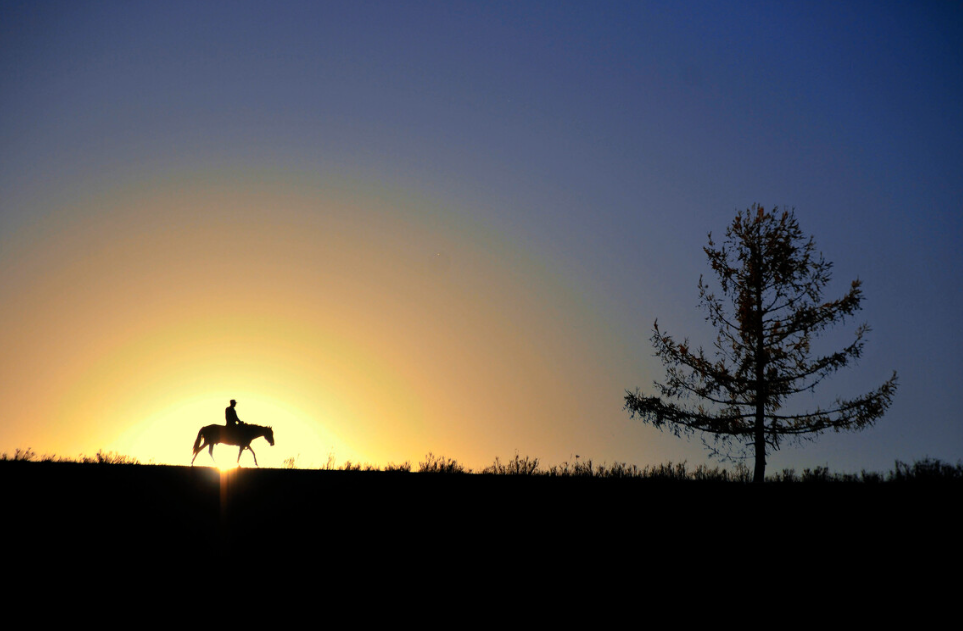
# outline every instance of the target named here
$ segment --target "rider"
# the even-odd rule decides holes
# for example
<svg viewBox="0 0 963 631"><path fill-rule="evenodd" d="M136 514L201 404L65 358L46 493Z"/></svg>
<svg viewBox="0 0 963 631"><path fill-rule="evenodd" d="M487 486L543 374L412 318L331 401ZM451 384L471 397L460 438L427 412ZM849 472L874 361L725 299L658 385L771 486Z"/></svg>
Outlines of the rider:
<svg viewBox="0 0 963 631"><path fill-rule="evenodd" d="M245 425L238 417L235 409L236 401L232 399L230 401L230 405L225 411L226 421L227 427L232 428L238 425Z"/></svg>

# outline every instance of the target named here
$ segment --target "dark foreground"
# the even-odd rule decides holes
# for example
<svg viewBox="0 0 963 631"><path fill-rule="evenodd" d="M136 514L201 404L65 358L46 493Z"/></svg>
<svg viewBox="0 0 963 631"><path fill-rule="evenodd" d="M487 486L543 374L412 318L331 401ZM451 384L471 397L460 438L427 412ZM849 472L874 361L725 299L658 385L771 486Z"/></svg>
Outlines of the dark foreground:
<svg viewBox="0 0 963 631"><path fill-rule="evenodd" d="M588 571L611 577L628 571L659 573L668 562L721 571L766 560L786 569L812 563L882 572L897 558L936 567L959 554L960 547L951 516L960 502L960 485L836 484L750 486L733 483L341 471L242 469L226 474L204 467L0 462L7 559L118 561L197 559L216 557L254 559L279 558L362 564L374 574L395 566L436 576L446 568L499 567L522 578L536 568L539 581L556 572Z"/></svg>

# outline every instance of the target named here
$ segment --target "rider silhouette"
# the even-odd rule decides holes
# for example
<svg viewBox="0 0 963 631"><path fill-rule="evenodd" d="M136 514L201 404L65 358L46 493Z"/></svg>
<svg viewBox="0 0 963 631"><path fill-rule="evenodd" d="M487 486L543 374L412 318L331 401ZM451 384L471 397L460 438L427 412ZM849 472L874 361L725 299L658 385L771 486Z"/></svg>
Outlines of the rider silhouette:
<svg viewBox="0 0 963 631"><path fill-rule="evenodd" d="M239 419L235 410L236 400L230 400L230 405L225 411L226 421L227 427L232 428L238 425L244 425L244 423Z"/></svg>

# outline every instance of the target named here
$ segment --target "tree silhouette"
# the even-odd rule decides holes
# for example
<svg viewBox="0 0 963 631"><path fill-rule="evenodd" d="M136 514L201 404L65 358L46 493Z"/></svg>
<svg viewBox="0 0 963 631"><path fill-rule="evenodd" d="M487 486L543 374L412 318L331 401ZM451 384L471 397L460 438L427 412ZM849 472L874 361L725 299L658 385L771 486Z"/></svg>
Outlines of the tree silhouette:
<svg viewBox="0 0 963 631"><path fill-rule="evenodd" d="M680 343L661 331L656 320L651 340L668 373L664 383L654 383L660 396L646 397L638 391L627 391L624 404L630 415L661 429L667 427L677 436L699 432L713 436L716 448L738 446L755 451L754 483L764 481L767 449L778 449L783 439L813 438L821 431L859 430L871 426L889 408L898 386L896 373L878 388L866 394L803 413L780 413L789 396L814 389L827 377L860 357L869 327L865 323L857 327L854 341L840 351L811 359L811 339L832 325L841 323L861 308L861 283L857 278L842 299L823 303L821 293L831 277L832 265L816 252L813 238L806 240L792 211L768 212L758 205L738 214L727 229L725 242L717 249L711 234L705 251L723 293L717 297L699 277L700 302L708 320L718 331L713 359L706 356L702 348L692 351L687 338Z"/></svg>

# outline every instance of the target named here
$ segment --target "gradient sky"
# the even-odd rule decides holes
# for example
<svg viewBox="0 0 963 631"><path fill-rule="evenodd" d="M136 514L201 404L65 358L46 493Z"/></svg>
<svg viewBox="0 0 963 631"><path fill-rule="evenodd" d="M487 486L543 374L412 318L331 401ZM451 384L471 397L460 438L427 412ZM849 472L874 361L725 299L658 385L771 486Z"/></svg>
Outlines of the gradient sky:
<svg viewBox="0 0 963 631"><path fill-rule="evenodd" d="M904 2L10 2L0 0L0 451L24 447L65 456L112 450L157 462L187 465L198 426L224 422L224 407L235 397L242 421L274 425L278 446L255 443L261 465L279 466L289 456L305 467L334 461L417 462L430 450L477 469L520 452L552 465L579 457L600 462L713 464L699 440L680 440L631 420L622 408L625 389L647 390L664 375L648 341L655 318L666 332L709 347L715 337L697 307L707 233L722 234L736 212L755 203L795 207L802 228L836 267L827 298L839 297L856 276L864 281L864 311L825 339L824 350L845 344L862 320L873 326L863 359L799 402L812 405L866 392L898 370L901 384L891 411L873 428L784 449L770 457L770 468L826 466L838 471L881 470L928 455L956 463L963 455L963 426L959 411L963 250L963 12L957 2Z"/></svg>

